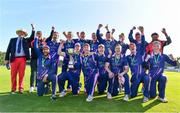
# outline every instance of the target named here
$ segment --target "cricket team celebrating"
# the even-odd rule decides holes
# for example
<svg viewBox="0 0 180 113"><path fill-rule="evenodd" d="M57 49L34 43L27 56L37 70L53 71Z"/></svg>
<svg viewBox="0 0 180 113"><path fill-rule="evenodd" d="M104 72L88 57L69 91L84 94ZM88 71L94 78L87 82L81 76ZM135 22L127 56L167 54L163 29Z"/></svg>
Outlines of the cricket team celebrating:
<svg viewBox="0 0 180 113"><path fill-rule="evenodd" d="M37 87L37 92L38 96L42 96L47 93L50 88L52 93L51 99L54 100L57 98L56 90L56 86L58 83L59 93L59 97L64 97L68 91L72 91L72 95L78 95L81 89L80 76L82 71L84 78L84 91L87 96L86 101L89 102L93 100L93 95L97 84L97 91L99 95L107 93L107 99L112 99L113 96L117 96L124 89L124 96L123 100L126 101L137 96L139 86L142 82L143 102L147 102L150 98L156 98L156 84L158 81L158 99L162 102L166 102L165 93L167 78L164 74L164 70L166 62L176 67L177 62L172 55L167 55L163 54L163 48L171 43L171 40L164 27L161 32L166 36L166 41L159 40L159 36L156 32L151 35L152 39L150 43L146 42L144 33L144 29L141 25L137 29L140 31L135 34L135 39L133 36L133 32L136 28L135 26L131 29L128 37L130 44L124 43L125 37L122 32L119 36L119 42L113 36L115 29L109 30L108 25L104 27L107 31L104 39L101 30L103 25L99 23L96 33L92 33L91 39L85 39L85 32L77 32L78 39L73 39L72 32L62 32L66 39L58 41L59 35L53 26L50 36L47 38L42 38L42 32L40 31L35 32L34 26L32 24L32 33L30 37L26 38L27 32L22 29L16 31L18 37L11 39L6 52L5 63L7 68L11 69L11 93L16 94L16 79L19 74L19 93L23 94L23 80L25 72L26 60L30 60L31 71L30 80L30 93ZM60 57L63 57L61 73L59 75L58 71L59 61ZM131 54L127 55L126 52L129 48ZM130 69L131 76L127 75ZM67 88L65 88L65 83L67 80ZM29 52L29 48L31 48L31 55Z"/></svg>

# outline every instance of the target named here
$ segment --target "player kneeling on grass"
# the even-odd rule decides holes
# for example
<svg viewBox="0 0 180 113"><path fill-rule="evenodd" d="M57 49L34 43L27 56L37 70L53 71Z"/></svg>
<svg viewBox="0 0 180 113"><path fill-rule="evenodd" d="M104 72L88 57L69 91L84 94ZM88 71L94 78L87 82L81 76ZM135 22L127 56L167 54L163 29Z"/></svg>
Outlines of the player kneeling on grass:
<svg viewBox="0 0 180 113"><path fill-rule="evenodd" d="M43 46L43 50L41 51L38 46L38 38L35 38L34 43L34 48L36 53L38 57L37 67L38 71L38 75L37 78L38 82L37 83L37 92L38 96L43 96L45 92L45 84L49 83L47 82L52 82L52 94L51 99L54 100L56 99L55 92L56 94L56 75L52 73L55 68L52 61L49 52L50 54L50 50L49 46L45 45Z"/></svg>
<svg viewBox="0 0 180 113"><path fill-rule="evenodd" d="M118 95L119 92L118 89L120 85L124 85L125 91L125 95L124 100L127 101L129 100L130 89L129 86L129 78L127 73L129 69L128 70L128 66L126 58L124 55L121 55L121 47L118 43L115 47L115 54L110 58L109 58L108 62L107 62L105 67L109 75L109 83L107 97L108 99L112 99L112 96L114 96Z"/></svg>
<svg viewBox="0 0 180 113"><path fill-rule="evenodd" d="M68 69L70 69L66 72L62 72L59 76L58 74L58 82L60 95L58 96L63 97L66 95L66 91L64 90L65 82L66 80L70 80L69 81L72 86L72 91L73 95L77 95L79 91L79 84L81 68L80 55L81 46L80 43L76 43L73 51L73 49L68 49L70 50L66 53L61 51L63 47L63 44L60 44L58 52L59 55L64 57L64 58L68 60Z"/></svg>
<svg viewBox="0 0 180 113"><path fill-rule="evenodd" d="M144 84L144 91L143 93L144 97L143 102L147 102L149 97L149 83L150 79L148 75L145 73L145 69L143 65L144 63L144 57L136 51L136 45L133 43L132 43L129 45L130 53L131 51L130 55L127 56L127 60L130 68L131 70L131 76L132 74L131 81L131 96L132 98L137 96L138 88L141 82Z"/></svg>
<svg viewBox="0 0 180 113"><path fill-rule="evenodd" d="M85 90L88 96L86 100L87 101L89 102L93 100L93 96L95 88L97 82L98 74L99 76L97 65L97 61L95 59L95 54L92 54L90 51L90 45L87 43L85 43L83 47L83 55L81 57L81 61L82 69L84 76Z"/></svg>
<svg viewBox="0 0 180 113"><path fill-rule="evenodd" d="M156 96L156 84L158 81L158 89L159 95L158 99L162 102L164 103L168 102L166 98L165 97L165 91L167 79L167 77L163 75L165 65L165 61L166 62L174 66L178 65L177 64L176 60L175 60L171 54L169 57L166 55L161 53L161 43L158 41L154 41L153 44L153 52L152 54L147 56L145 60L146 61L149 68L149 75L151 79L150 86L150 98L155 98Z"/></svg>

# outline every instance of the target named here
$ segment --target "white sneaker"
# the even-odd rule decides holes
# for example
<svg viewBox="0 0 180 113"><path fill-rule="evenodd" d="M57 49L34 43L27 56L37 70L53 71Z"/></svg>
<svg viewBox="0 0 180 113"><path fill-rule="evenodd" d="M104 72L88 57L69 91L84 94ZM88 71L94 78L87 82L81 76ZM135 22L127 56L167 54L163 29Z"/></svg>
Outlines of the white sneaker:
<svg viewBox="0 0 180 113"><path fill-rule="evenodd" d="M16 94L13 90L11 93L12 95Z"/></svg>
<svg viewBox="0 0 180 113"><path fill-rule="evenodd" d="M59 97L64 97L66 94L65 90L64 92L63 90L59 95Z"/></svg>
<svg viewBox="0 0 180 113"><path fill-rule="evenodd" d="M112 96L108 91L107 95L107 99L112 99Z"/></svg>
<svg viewBox="0 0 180 113"><path fill-rule="evenodd" d="M119 87L119 92L121 92L119 93L124 92L124 87Z"/></svg>
<svg viewBox="0 0 180 113"><path fill-rule="evenodd" d="M125 92L124 86L122 89L122 92Z"/></svg>
<svg viewBox="0 0 180 113"><path fill-rule="evenodd" d="M30 87L29 93L30 92L31 94L34 90L34 87Z"/></svg>
<svg viewBox="0 0 180 113"><path fill-rule="evenodd" d="M167 103L168 101L165 97L164 99L159 97L158 96L158 100L159 100L163 103Z"/></svg>
<svg viewBox="0 0 180 113"><path fill-rule="evenodd" d="M93 100L93 96L91 95L89 95L86 99L87 102L91 102Z"/></svg>
<svg viewBox="0 0 180 113"><path fill-rule="evenodd" d="M148 98L144 96L143 101L143 103L148 102L150 100Z"/></svg>
<svg viewBox="0 0 180 113"><path fill-rule="evenodd" d="M129 96L128 95L124 95L126 96L122 99L125 101L129 101Z"/></svg>

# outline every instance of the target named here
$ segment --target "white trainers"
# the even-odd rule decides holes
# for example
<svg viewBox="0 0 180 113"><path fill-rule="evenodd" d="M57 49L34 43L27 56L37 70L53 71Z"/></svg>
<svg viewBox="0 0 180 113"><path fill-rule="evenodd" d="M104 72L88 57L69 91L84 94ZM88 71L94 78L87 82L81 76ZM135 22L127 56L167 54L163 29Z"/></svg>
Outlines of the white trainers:
<svg viewBox="0 0 180 113"><path fill-rule="evenodd" d="M124 95L126 96L122 99L125 101L129 101L129 96L128 95Z"/></svg>
<svg viewBox="0 0 180 113"><path fill-rule="evenodd" d="M87 102L91 102L93 100L93 96L91 95L89 95L86 99Z"/></svg>
<svg viewBox="0 0 180 113"><path fill-rule="evenodd" d="M66 94L65 90L64 92L63 90L59 95L59 97L64 97Z"/></svg>
<svg viewBox="0 0 180 113"><path fill-rule="evenodd" d="M158 100L159 100L163 103L167 103L168 101L165 97L164 99L159 97L158 96Z"/></svg>
<svg viewBox="0 0 180 113"><path fill-rule="evenodd" d="M111 101L112 97L112 96L108 91L107 95L107 99L110 99Z"/></svg>
<svg viewBox="0 0 180 113"><path fill-rule="evenodd" d="M150 100L148 98L144 96L143 101L143 103L148 102Z"/></svg>
<svg viewBox="0 0 180 113"><path fill-rule="evenodd" d="M12 95L16 94L13 90L11 93Z"/></svg>
<svg viewBox="0 0 180 113"><path fill-rule="evenodd" d="M30 92L31 94L34 90L34 87L30 87L29 93Z"/></svg>

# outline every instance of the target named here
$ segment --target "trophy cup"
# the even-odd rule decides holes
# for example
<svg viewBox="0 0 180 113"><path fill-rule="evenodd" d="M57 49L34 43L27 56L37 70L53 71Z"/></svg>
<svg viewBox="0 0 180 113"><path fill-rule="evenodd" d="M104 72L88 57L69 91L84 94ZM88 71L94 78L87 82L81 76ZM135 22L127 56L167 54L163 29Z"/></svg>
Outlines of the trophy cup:
<svg viewBox="0 0 180 113"><path fill-rule="evenodd" d="M69 61L68 68L74 68L74 60L72 54L73 56L74 50L71 48L68 49Z"/></svg>

